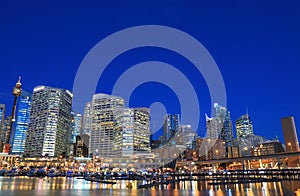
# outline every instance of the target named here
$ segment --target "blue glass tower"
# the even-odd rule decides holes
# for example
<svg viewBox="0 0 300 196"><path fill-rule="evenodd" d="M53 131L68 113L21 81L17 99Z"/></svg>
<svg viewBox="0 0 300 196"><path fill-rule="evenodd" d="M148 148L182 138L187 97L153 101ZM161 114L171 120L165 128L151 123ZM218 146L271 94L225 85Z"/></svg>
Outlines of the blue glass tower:
<svg viewBox="0 0 300 196"><path fill-rule="evenodd" d="M22 91L17 107L16 114L16 121L13 128L13 132L11 137L10 140L10 144L12 144L12 153L15 154L23 154L25 148L26 136L28 128L30 112L30 110L32 99L32 94L28 92L24 91Z"/></svg>
<svg viewBox="0 0 300 196"><path fill-rule="evenodd" d="M217 131L220 133L219 138L220 139L224 141L226 147L234 145L233 144L233 136L232 123L230 115L230 111L225 107L221 106L216 103L214 105L214 111L219 124L219 128L222 130Z"/></svg>
<svg viewBox="0 0 300 196"><path fill-rule="evenodd" d="M179 127L179 114L166 114L164 117L164 128L163 126L164 132L164 143L168 142L170 139L174 137L176 132L178 131Z"/></svg>

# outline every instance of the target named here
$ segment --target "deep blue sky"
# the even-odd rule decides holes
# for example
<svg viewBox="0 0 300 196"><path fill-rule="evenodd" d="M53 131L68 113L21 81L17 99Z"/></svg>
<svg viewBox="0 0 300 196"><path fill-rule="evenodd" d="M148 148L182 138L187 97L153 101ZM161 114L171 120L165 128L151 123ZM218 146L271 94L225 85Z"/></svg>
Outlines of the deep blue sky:
<svg viewBox="0 0 300 196"><path fill-rule="evenodd" d="M151 24L168 26L180 29L198 39L209 51L217 63L225 81L228 100L227 104L232 116L233 121L245 112L246 105L253 121L255 133L273 139L276 135L283 139L280 118L289 115L295 115L296 125L300 125L300 76L300 5L299 1L256 1L244 0L222 1L182 1L168 0L166 1L111 1L107 2L61 1L50 2L30 1L0 1L0 63L1 67L0 88L0 102L7 104L9 111L13 100L10 90L17 80L18 74L22 76L23 90L31 91L36 86L42 84L57 87L72 89L74 77L81 61L89 50L102 39L114 32L133 26ZM152 48L145 48L140 50L129 51L112 62L101 79L103 83L97 87L99 91L109 93L114 80L121 72L118 68L121 64L129 66L137 62L149 60L159 60L179 66L188 62L169 51L156 50ZM158 100L165 102L169 112L177 112L178 108L176 98L170 89L162 85L151 83L142 86L135 91L132 97L131 106L146 105L153 101ZM203 86L196 86L201 105L200 134L205 127L204 113L210 113L210 100L206 85L201 76L192 74L194 70L186 69L182 71L189 75L192 81L202 80Z"/></svg>

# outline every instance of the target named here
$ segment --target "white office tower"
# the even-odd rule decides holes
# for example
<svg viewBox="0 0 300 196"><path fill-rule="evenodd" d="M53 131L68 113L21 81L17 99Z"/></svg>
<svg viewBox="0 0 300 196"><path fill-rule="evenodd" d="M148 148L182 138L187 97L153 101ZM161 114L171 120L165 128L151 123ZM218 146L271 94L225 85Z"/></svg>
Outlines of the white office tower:
<svg viewBox="0 0 300 196"><path fill-rule="evenodd" d="M150 153L151 149L150 148L150 118L149 109L145 108L119 108L115 110L114 114L115 120L115 126L114 147L115 157L134 157L134 155L138 155Z"/></svg>
<svg viewBox="0 0 300 196"><path fill-rule="evenodd" d="M33 91L30 115L30 118L26 140L25 149L24 153L26 156L37 157L48 155L49 156L59 156L67 153L67 146L69 138L70 133L71 119L71 111L72 95L70 91L62 89L49 87L45 86L37 86Z"/></svg>
<svg viewBox="0 0 300 196"><path fill-rule="evenodd" d="M124 99L120 97L104 94L100 94L93 95L92 106L91 104L92 110L92 115L91 130L89 146L89 154L98 155L104 158L109 157L114 157L113 151L114 129L114 110L117 108L124 108Z"/></svg>

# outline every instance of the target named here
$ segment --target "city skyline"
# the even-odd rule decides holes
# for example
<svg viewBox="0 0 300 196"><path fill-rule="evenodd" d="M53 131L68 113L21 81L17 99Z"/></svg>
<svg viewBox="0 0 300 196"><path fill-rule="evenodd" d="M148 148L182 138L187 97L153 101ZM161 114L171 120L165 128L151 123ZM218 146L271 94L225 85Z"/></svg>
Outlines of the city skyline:
<svg viewBox="0 0 300 196"><path fill-rule="evenodd" d="M219 127L218 130L213 131L217 133L213 133L209 130L211 129L210 124L208 128L207 122L212 122L217 119L214 118L209 118L205 113L206 118L205 129L205 135L200 135L198 130L197 134L201 137L205 138L207 137L209 138L222 137L222 130L227 128L223 128L219 129L221 125L222 126L228 126L229 132L231 139L228 138L228 141L232 141L233 138L239 138L238 134L240 127L237 127L237 124L235 123L232 124L230 116L230 109L220 105L218 103L214 103L214 113L221 119L226 120L228 117L226 117L228 112L229 114L229 118L227 123L221 121L220 125L214 127L214 128ZM250 121L251 125L251 131L250 135L253 134L258 136L262 136L266 140L278 139L278 135L283 134L275 132L275 137L267 136L255 131L255 134L253 131L253 126L252 121ZM71 115L76 115L84 116L91 113L91 111L86 112L91 106L91 102L87 102L83 113L75 113L72 109ZM151 133L153 140L158 139L166 134L164 128L165 124L158 133ZM240 115L237 119L233 119L233 123L239 121L243 118L250 118L250 115L248 113L248 107L245 114ZM182 123L179 119L180 119L179 114L165 114L164 116L160 116L162 120L166 120L166 116L170 115L173 116L177 115L178 121L178 126L186 123ZM35 89L44 88L48 88L61 89L56 87L50 87L38 85L31 92L23 91L27 94L31 94L35 92ZM4 103L0 103L1 107L5 107L4 114L6 115L1 118L6 118L11 117L7 110L7 106L8 104ZM17 123L14 123L12 136L10 138L10 143L14 143L14 135L17 127ZM118 96L99 93L95 93L94 96L109 96L116 97ZM80 128L82 134L86 134L86 128L88 128L88 124ZM78 133L78 129L76 133L71 136L73 137L72 142ZM88 121L92 119L85 117L83 122ZM284 142L284 138L279 138L281 142L285 143ZM69 93L72 92L67 89L65 90ZM29 118L29 113L30 112L26 111L28 116ZM118 97L119 99L123 99L122 97ZM284 118L287 116L283 116L280 118ZM20 104L20 99L17 103ZM296 116L290 115L294 118ZM223 132L226 134L228 131ZM19 114L16 114L16 118L17 116ZM91 128L88 129L91 131ZM298 132L295 133L298 135ZM284 131L282 128L282 132Z"/></svg>
<svg viewBox="0 0 300 196"><path fill-rule="evenodd" d="M188 6L179 2L166 2L147 4L144 10L139 2L119 3L124 6L115 6L114 3L99 4L92 7L78 3L54 5L45 6L44 12L38 10L40 5L21 3L17 6L3 2L5 9L0 13L3 30L0 37L1 43L0 51L3 55L0 61L1 66L5 72L1 78L0 103L6 103L7 114L11 113L13 98L10 91L17 77L22 74L24 89L28 91L41 84L67 89L72 89L74 78L78 67L85 55L96 43L112 33L131 26L147 24L158 24L178 28L190 34L203 43L214 58L223 76L227 92L227 107L231 112L231 119L235 120L244 113L246 105L248 107L255 133L267 137L275 137L277 133L282 142L283 136L280 121L281 117L294 115L296 126L300 124L299 102L300 96L297 84L300 82L298 76L300 66L298 58L300 29L296 25L300 17L297 11L298 3L288 2L283 4L272 1L272 6L267 2L232 2L222 6L216 6L213 2L205 4L193 2ZM114 61L104 76L100 79L97 91L110 94L112 84L117 76L131 64L142 60L157 59L179 66L178 64L189 64L184 60L180 59L170 52L161 50L157 51L142 49L138 51L130 51ZM169 97L168 113L179 113L176 100L170 90L157 84L145 84L133 94L131 107L148 107L149 103L158 100L167 101L157 95ZM205 113L209 113L211 106L205 84L201 76L194 75L190 69L183 68L185 72L192 81L200 79L203 86L196 87L202 100L201 105L200 128L201 134L205 127ZM141 101L141 95L146 92L145 87L158 90L156 95L149 95L147 100ZM121 64L125 67L120 69Z"/></svg>

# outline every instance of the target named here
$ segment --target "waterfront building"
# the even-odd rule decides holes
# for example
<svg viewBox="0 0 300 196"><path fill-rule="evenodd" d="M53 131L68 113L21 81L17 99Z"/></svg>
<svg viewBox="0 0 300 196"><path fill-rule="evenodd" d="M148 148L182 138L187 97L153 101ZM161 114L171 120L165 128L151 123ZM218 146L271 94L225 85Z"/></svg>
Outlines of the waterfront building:
<svg viewBox="0 0 300 196"><path fill-rule="evenodd" d="M160 158L164 160L165 164L171 162L177 158L178 157L183 156L184 152L187 150L195 150L196 148L196 143L195 141L197 137L197 133L196 131L192 129L191 125L186 125L182 124L179 129L176 133L174 137L172 138L166 143L158 148L152 150L152 152Z"/></svg>
<svg viewBox="0 0 300 196"><path fill-rule="evenodd" d="M16 114L16 121L15 121L12 133L11 132L10 144L12 144L12 149L11 153L15 154L19 154L21 155L23 154L25 149L26 137L28 129L29 120L30 116L30 112L32 99L32 93L22 90L20 97L19 95L19 100L17 105Z"/></svg>
<svg viewBox="0 0 300 196"><path fill-rule="evenodd" d="M285 143L287 152L292 152L299 151L299 143L297 134L296 127L293 116L287 116L289 117L282 118L281 121L284 138ZM294 167L299 165L299 157L289 157L288 162L288 166L290 167Z"/></svg>
<svg viewBox="0 0 300 196"><path fill-rule="evenodd" d="M264 138L260 136L252 134L250 135L246 135L248 136L241 137L237 139L238 146L240 149L242 157L243 156L250 156L251 154L251 149L256 146L258 146L262 143L264 142Z"/></svg>
<svg viewBox="0 0 300 196"><path fill-rule="evenodd" d="M91 129L89 145L89 153L94 155L98 155L104 158L107 157L114 157L113 151L114 131L114 110L117 108L124 108L124 99L120 97L104 94L100 93L93 96L91 107L92 107L91 111L92 115Z"/></svg>
<svg viewBox="0 0 300 196"><path fill-rule="evenodd" d="M151 152L150 143L150 114L148 108L118 108L114 110L114 116L115 122L114 129L114 138L113 142L114 148L114 153L116 157L132 157L138 154L149 153Z"/></svg>
<svg viewBox="0 0 300 196"><path fill-rule="evenodd" d="M230 158L236 158L241 157L241 151L239 147L235 146L227 146L226 149L227 156L225 157Z"/></svg>
<svg viewBox="0 0 300 196"><path fill-rule="evenodd" d="M237 138L245 137L249 135L252 135L253 133L253 127L252 123L250 119L250 116L248 114L244 114L246 115L243 115L237 119L235 123L236 127L236 132Z"/></svg>
<svg viewBox="0 0 300 196"><path fill-rule="evenodd" d="M30 120L28 128L28 133L26 138L26 142L24 154L31 157L50 156L58 156L67 154L67 148L69 140L71 120L71 111L72 95L70 91L62 89L44 86L38 86L34 88L32 97L32 101L30 115Z"/></svg>
<svg viewBox="0 0 300 196"><path fill-rule="evenodd" d="M284 152L284 149L281 142L278 140L270 140L272 141L267 141L263 142L259 145L252 148L251 149L251 154L252 156L269 155Z"/></svg>
<svg viewBox="0 0 300 196"><path fill-rule="evenodd" d="M84 142L81 136L79 135L77 135L76 138L76 140L74 152L74 157L88 157L88 147Z"/></svg>
<svg viewBox="0 0 300 196"><path fill-rule="evenodd" d="M164 117L164 123L163 127L164 135L164 143L168 142L170 139L174 137L179 128L179 114L166 114Z"/></svg>
<svg viewBox="0 0 300 196"><path fill-rule="evenodd" d="M205 138L197 138L196 141L196 148L198 152L199 159L201 160L220 159L225 158L226 156L226 151L225 142L219 139Z"/></svg>

